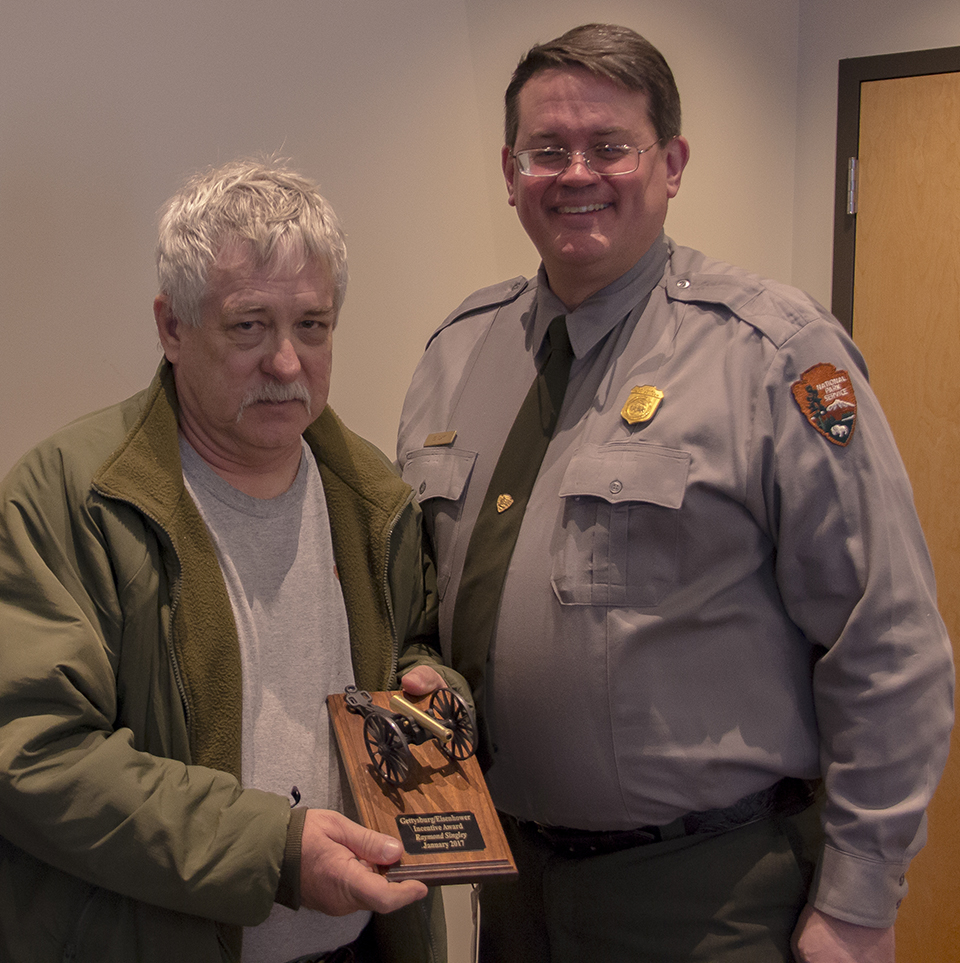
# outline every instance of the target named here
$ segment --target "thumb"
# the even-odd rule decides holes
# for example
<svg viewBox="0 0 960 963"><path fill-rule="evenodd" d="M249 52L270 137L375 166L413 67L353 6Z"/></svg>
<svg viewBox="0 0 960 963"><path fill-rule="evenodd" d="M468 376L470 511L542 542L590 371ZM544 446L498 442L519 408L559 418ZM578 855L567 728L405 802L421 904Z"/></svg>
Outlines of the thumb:
<svg viewBox="0 0 960 963"><path fill-rule="evenodd" d="M371 830L341 816L327 832L328 836L354 853L357 858L377 865L391 865L401 858L404 852L402 844L394 837Z"/></svg>

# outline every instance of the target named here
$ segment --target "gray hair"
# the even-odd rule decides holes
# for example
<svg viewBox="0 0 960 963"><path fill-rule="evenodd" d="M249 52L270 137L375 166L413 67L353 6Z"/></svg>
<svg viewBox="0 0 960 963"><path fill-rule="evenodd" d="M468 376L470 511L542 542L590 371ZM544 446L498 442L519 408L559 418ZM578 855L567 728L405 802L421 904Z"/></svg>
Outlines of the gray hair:
<svg viewBox="0 0 960 963"><path fill-rule="evenodd" d="M201 304L206 289L209 270L225 244L239 240L249 250L256 268L280 267L294 257L298 271L313 259L329 266L335 286L335 309L340 310L346 293L347 264L344 234L335 212L313 184L294 171L269 162L239 161L192 176L164 206L161 217L156 257L160 294L167 296L172 314L183 321L199 327Z"/></svg>

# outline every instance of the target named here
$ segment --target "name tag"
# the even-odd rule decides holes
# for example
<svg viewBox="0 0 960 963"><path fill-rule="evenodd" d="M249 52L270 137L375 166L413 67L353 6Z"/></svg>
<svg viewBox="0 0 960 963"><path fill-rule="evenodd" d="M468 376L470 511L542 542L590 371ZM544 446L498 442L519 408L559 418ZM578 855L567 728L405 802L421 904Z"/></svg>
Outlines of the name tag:
<svg viewBox="0 0 960 963"><path fill-rule="evenodd" d="M453 443L457 434L456 430L432 433L427 436L423 444L424 447L446 446Z"/></svg>

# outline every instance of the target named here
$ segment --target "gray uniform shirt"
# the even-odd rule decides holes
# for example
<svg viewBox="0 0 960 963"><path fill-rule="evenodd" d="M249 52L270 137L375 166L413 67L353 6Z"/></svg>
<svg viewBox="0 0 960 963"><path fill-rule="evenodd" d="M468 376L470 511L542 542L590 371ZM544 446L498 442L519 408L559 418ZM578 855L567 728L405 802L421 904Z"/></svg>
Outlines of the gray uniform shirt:
<svg viewBox="0 0 960 963"><path fill-rule="evenodd" d="M855 347L832 317L799 291L754 277L662 238L630 272L566 316L575 358L560 420L532 495L505 583L488 672L486 711L496 754L488 777L497 805L521 818L591 830L666 823L687 811L724 806L785 776L825 776L827 844L817 890L819 908L875 926L890 923L905 889L902 873L924 839L923 811L944 764L952 715L951 649L936 608L932 571L903 468ZM441 595L441 641L448 658L453 607L469 535L506 433L530 383L546 326L562 309L541 272L536 282L517 281L473 296L433 337L414 377L401 420L398 455L405 478L418 493L437 555ZM823 436L800 408L792 388L818 363L847 372L856 397L856 422L844 445ZM651 420L632 425L620 414L634 386L661 389L665 398ZM428 434L456 430L453 444L424 446Z"/></svg>

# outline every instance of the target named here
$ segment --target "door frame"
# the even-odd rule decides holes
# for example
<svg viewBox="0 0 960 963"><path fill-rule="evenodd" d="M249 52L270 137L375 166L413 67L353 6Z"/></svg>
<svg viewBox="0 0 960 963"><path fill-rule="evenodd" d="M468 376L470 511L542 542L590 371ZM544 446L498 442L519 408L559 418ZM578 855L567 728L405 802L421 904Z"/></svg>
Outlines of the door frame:
<svg viewBox="0 0 960 963"><path fill-rule="evenodd" d="M960 72L960 47L948 47L917 51L839 60L838 87L837 132L832 295L831 311L851 334L853 322L856 215L847 214L848 159L857 157L859 152L860 88L863 82L944 73Z"/></svg>

